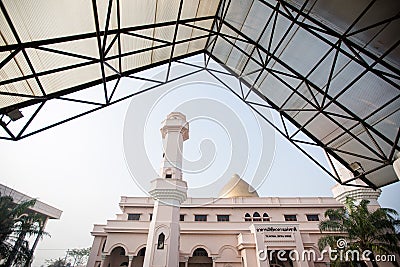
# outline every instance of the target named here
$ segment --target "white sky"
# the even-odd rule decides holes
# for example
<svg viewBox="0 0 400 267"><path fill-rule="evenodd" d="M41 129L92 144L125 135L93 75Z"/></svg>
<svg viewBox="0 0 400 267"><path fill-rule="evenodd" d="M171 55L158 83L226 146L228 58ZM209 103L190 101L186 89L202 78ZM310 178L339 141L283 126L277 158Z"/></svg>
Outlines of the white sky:
<svg viewBox="0 0 400 267"><path fill-rule="evenodd" d="M129 142L124 144L124 126L141 132L145 130L147 134L142 136L141 142L145 142L147 155L135 153L144 160L148 158L156 172L161 160L161 136L158 130L161 121L174 107L181 105L179 109L188 113L188 119L205 114L203 109L218 113L207 105L186 105L207 97L212 103L224 100L228 113L219 125L211 120L194 120L191 125L190 139L185 143L185 157L190 161L198 162L207 157L208 145L204 140L208 139L214 147L215 155L214 167L205 171L211 182L214 174L230 177L236 170L237 165L227 168L226 154L237 149L247 149L246 159L250 162L248 169L257 168L257 164L251 163L261 161L256 156L261 142L266 151L270 147L275 151L273 163L266 179L258 190L260 196L331 196L330 188L334 185L334 181L325 174L313 163L279 135L275 135L275 150L271 140L252 135L252 131L247 133L247 143L234 139L239 137L233 131L244 126L252 129L257 126L257 121L247 107L235 98L231 93L212 84L196 83L192 78L190 84L177 88L158 104L151 112L138 108L145 97L141 95L133 99L132 105L127 114L131 101L128 100L27 138L17 142L0 141L0 183L61 209L63 213L61 219L50 221L46 229L51 235L40 242L36 252L34 266L39 266L44 263L44 259L64 257L66 249L90 247L93 239L90 233L94 224L103 224L108 219L114 219L116 213L120 212L118 205L120 196L145 196L134 181L125 159L124 151L136 151L131 147L126 147ZM400 182L383 188L380 202L382 206L400 210L400 204L397 196L400 191ZM140 116L149 118L145 125L131 121L125 122L126 118L136 118ZM191 184L198 186L198 176L186 174L184 178ZM148 177L135 178L149 183L154 178L150 169ZM132 81L128 81L121 85L127 88L137 85ZM317 154L318 160L326 166L325 159L321 153ZM59 109L55 112L63 113L68 109ZM251 179L249 172L244 178ZM137 112L135 116L131 114L132 110ZM214 117L208 112L207 116ZM44 116L53 116L48 113ZM218 119L220 114L215 114ZM197 86L200 90L194 90Z"/></svg>

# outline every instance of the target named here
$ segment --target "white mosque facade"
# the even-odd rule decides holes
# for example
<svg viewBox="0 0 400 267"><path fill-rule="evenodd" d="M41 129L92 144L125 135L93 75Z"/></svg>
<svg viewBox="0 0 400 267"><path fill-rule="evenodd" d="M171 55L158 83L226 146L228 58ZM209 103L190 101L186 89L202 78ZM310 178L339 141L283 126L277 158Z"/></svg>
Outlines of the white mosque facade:
<svg viewBox="0 0 400 267"><path fill-rule="evenodd" d="M164 157L159 178L153 180L150 192L151 197L130 197L122 196L119 205L122 212L104 225L95 225L92 233L94 239L87 267L117 267L121 266L136 267L248 267L325 266L329 265L329 257L320 253L317 243L321 235L318 225L327 209L342 207L343 198L348 194L356 198L368 198L373 206L378 206L379 191L350 187L337 186L333 188L334 197L261 197L244 181L236 174L222 190L220 198L195 198L187 197L187 186L181 174L182 150L183 142L189 138L189 127L183 114L172 112L165 120L161 129L162 135L166 144Z"/></svg>

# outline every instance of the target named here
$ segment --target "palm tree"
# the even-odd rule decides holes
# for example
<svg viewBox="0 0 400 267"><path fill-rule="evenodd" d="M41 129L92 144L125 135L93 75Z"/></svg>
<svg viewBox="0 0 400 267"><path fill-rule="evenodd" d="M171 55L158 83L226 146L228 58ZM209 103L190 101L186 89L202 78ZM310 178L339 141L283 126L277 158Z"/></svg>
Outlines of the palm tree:
<svg viewBox="0 0 400 267"><path fill-rule="evenodd" d="M34 199L15 204L11 196L0 196L0 260L5 261L5 266L9 266L16 265L21 266L27 263L30 259L32 255L27 238L34 235L39 235L48 234L42 232L40 226L42 222L43 218L35 213L29 212L28 208L33 206L37 201Z"/></svg>
<svg viewBox="0 0 400 267"><path fill-rule="evenodd" d="M16 229L16 223L21 216L25 213L28 208L34 205L36 201L35 199L27 201L22 202L18 204L14 203L11 196L0 196L0 260L8 258L13 248L14 239L15 235L13 234Z"/></svg>
<svg viewBox="0 0 400 267"><path fill-rule="evenodd" d="M347 198L343 208L335 209L328 209L325 213L326 220L320 222L319 227L321 232L336 232L336 235L329 235L321 237L318 243L320 251L329 245L332 248L339 248L336 243L340 239L346 239L348 248L353 250L355 249L359 251L361 256L367 250L372 252L368 256L373 266L379 267L375 259L375 255L380 254L400 254L400 236L399 232L400 222L398 218L398 214L395 210L387 208L379 208L375 210L368 209L369 200L362 200L357 206L353 198ZM357 262L360 264L366 266L366 262ZM397 262L392 262L395 266L399 266Z"/></svg>
<svg viewBox="0 0 400 267"><path fill-rule="evenodd" d="M22 203L16 204L13 202L13 198L10 196L4 196L0 195L0 242L2 242L7 239L7 238L13 231L14 225L16 221L21 216L25 213L28 208L33 206L36 202L36 199L20 202Z"/></svg>
<svg viewBox="0 0 400 267"><path fill-rule="evenodd" d="M13 234L15 240L14 245L8 257L6 262L6 266L11 266L12 264L20 266L26 265L29 260L30 262L31 254L29 247L29 243L25 239L32 236L41 235L45 234L41 230L41 226L43 222L43 217L35 213L32 214L25 214L19 217L16 221Z"/></svg>

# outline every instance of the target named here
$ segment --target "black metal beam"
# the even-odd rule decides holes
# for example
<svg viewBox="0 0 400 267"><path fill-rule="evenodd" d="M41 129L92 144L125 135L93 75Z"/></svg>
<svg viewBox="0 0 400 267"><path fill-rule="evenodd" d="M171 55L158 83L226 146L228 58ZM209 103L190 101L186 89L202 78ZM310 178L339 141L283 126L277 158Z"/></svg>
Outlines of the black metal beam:
<svg viewBox="0 0 400 267"><path fill-rule="evenodd" d="M34 48L38 46L42 46L68 42L82 40L90 38L97 38L97 32L90 32L92 33L87 33L60 37L40 40L28 42L24 42L20 44L11 44L0 46L0 52L13 51L17 49L30 48ZM112 29L108 31L108 35L114 34L135 31L137 31L154 28L175 25L176 21L167 21L163 22L150 24L127 27L119 29ZM179 22L183 23L187 23L206 20L211 20L215 18L215 16L206 16L202 17L183 19ZM100 30L99 35L104 36L105 32Z"/></svg>
<svg viewBox="0 0 400 267"><path fill-rule="evenodd" d="M62 96L69 94L103 83L102 78L97 80L93 81L70 88L69 89L49 94L44 99L43 97L26 101L13 106L12 109L18 109L40 103L40 107L34 115L23 128L23 131L16 135L13 134L4 122L0 119L0 124L9 135L11 140L19 140L51 128L87 114L105 107L119 102L141 93L142 92L136 92L119 99L111 101L111 97L108 103L104 104L81 100L68 98ZM96 106L92 110L84 112L75 116L45 127L36 131L25 134L24 133L29 125L46 101L50 100L53 99L58 99L68 101L73 101ZM169 63L169 59L132 70L126 71L121 74L126 77L132 74ZM173 60L179 60L199 54L203 53L205 51L197 51L174 58ZM199 71L205 70L199 67L199 70L176 77L178 78L171 79L167 82L171 82L190 75ZM158 82L157 84L142 91L144 92L149 90L166 84L166 82ZM119 75L111 75L108 80L119 79L122 77ZM118 85L118 81L114 88L111 96L114 95ZM6 108L0 109L0 115L2 110L9 110L10 106ZM1 139L7 139L6 137Z"/></svg>
<svg viewBox="0 0 400 267"><path fill-rule="evenodd" d="M107 88L106 84L107 80L105 72L104 59L104 50L101 41L100 28L98 15L97 4L97 0L92 0L93 13L94 17L96 32L96 38L97 40L99 57L101 72L102 77L101 77L103 85L104 95L106 103L110 102L109 101L107 93ZM105 29L103 37L104 37L104 42L107 35L107 30L109 29ZM109 0L109 4L112 3L112 0Z"/></svg>
<svg viewBox="0 0 400 267"><path fill-rule="evenodd" d="M258 46L260 50L267 54L271 54L269 55L282 66L296 76L301 80L305 82L322 95L324 94L324 91L305 77L295 70L289 65L285 62L284 62L277 56L268 52L265 48L258 44L253 40L227 22L224 22L224 25L228 26L231 30L240 35L244 38L251 44ZM358 121L362 121L362 119L358 117L355 113L351 111L346 107L337 101L336 100L337 97L331 97L329 94L325 97L331 102L336 104L337 106L356 120ZM368 129L378 136L383 140L390 145L393 145L393 141L389 139L380 132L374 128L370 125L366 125ZM330 104L328 103L324 108L325 108ZM397 149L400 149L399 145Z"/></svg>
<svg viewBox="0 0 400 267"><path fill-rule="evenodd" d="M176 40L178 32L179 24L182 10L183 6L183 0L180 0L179 9L178 8L177 18L175 26L174 33L172 41L172 45L169 59L166 76L165 78L167 82L169 80L169 76L174 53L176 44Z"/></svg>
<svg viewBox="0 0 400 267"><path fill-rule="evenodd" d="M298 129L302 128L302 125L301 125L286 113L282 112L276 104L271 101L264 95L257 90L251 88L251 84L239 77L235 72L231 70L221 62L214 56L210 54L211 57L217 62L250 88L252 92L259 96L262 99L268 103L274 110L278 111L281 115ZM351 170L349 164L345 161L330 148L325 146L325 144L317 138L305 128L303 128L302 131L305 135L322 148L333 157L340 163L348 169ZM362 180L372 188L376 189L378 187L366 179ZM306 152L305 154L318 165L321 165L313 159ZM296 144L294 145L303 152L303 149ZM279 130L279 131L284 137L286 135ZM328 171L326 172L333 177L331 173ZM293 138L289 138L293 144ZM261 112L256 111L261 115ZM255 107L250 107L253 109ZM275 129L277 128L273 126Z"/></svg>
<svg viewBox="0 0 400 267"><path fill-rule="evenodd" d="M234 94L238 97L261 117L272 127L291 143L298 149L306 156L318 166L326 173L338 182L342 182L336 177L327 169L320 163L309 154L304 149L291 139L280 129L272 122L266 117L256 108L230 88L231 87L224 82L224 81L219 78L210 70L207 71L217 80L227 88ZM230 71L232 75L236 77L247 86L250 88L251 85L239 77L228 69L228 71ZM217 61L221 66L225 67L225 65L212 55L210 55L213 59ZM262 96L258 95L254 90L253 92L263 99L266 100L264 96ZM280 114L284 116L286 115L282 113L281 113ZM276 110L274 107L272 109Z"/></svg>
<svg viewBox="0 0 400 267"><path fill-rule="evenodd" d="M319 27L323 29L330 35L337 38L344 40L353 47L361 52L373 60L376 61L386 68L400 75L400 70L395 66L385 61L384 61L377 56L360 45L356 43L348 38L347 38L340 33L331 28L318 20L311 15L304 12L303 12L293 5L286 1L283 1L286 6L293 11L300 14L308 20ZM271 5L263 0L257 0L266 4L270 6ZM285 14L281 13L281 14L285 16ZM287 14L286 17L288 17Z"/></svg>

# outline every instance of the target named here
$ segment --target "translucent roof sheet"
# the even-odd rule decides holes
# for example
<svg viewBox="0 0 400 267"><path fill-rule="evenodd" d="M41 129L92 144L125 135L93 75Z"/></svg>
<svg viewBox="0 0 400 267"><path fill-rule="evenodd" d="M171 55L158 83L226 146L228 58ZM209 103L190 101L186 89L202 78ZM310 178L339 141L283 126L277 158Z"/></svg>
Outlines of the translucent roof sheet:
<svg viewBox="0 0 400 267"><path fill-rule="evenodd" d="M104 84L104 106L111 104L114 91L108 90L106 83L136 74L145 69L167 64L166 82L170 81L169 70L172 62L199 53L205 53L205 64L211 59L220 63L251 90L242 100L254 93L269 107L279 112L283 121L294 125L298 131L284 134L293 142L300 142L300 134L304 134L316 145L323 148L331 159L350 169L356 162L363 172L352 172L370 187L378 187L397 181L392 165L395 156L399 151L400 63L400 2L395 0L337 0L333 1L313 0L254 0L250 1L232 0L228 1L198 0L133 0L89 1L73 0L56 2L47 0L29 1L1 1L0 30L0 114L6 114L13 110L40 104L95 85ZM4 119L2 126L11 139L20 139L24 134L10 134Z"/></svg>
<svg viewBox="0 0 400 267"><path fill-rule="evenodd" d="M350 4L346 1L291 1L287 3L272 1L256 1L252 2L232 1L225 14L224 22L220 28L213 26L222 33L217 39L215 46L207 49L213 56L241 78L270 104L287 116L289 120L328 151L347 163L359 162L366 173L374 171L374 176L367 176L366 182L379 187L397 180L391 165L384 165L398 148L398 136L400 123L398 110L400 106L398 75L399 51L398 47L400 30L398 18L400 4L387 5L380 1L371 5L365 1L355 1ZM371 71L385 54L385 75L376 70ZM368 30L357 32L373 24L381 24ZM387 18L394 17L398 19L389 22ZM255 23L260 20L263 16L263 23ZM331 27L337 30L330 34ZM342 8L348 4L353 8Z"/></svg>
<svg viewBox="0 0 400 267"><path fill-rule="evenodd" d="M46 0L37 1L3 1L2 13L0 17L1 37L1 58L2 62L0 92L18 94L13 97L0 98L0 109L37 97L41 97L92 82L102 82L103 71L106 77L115 76L157 63L166 61L204 49L218 6L218 1L185 1L175 0L133 1L129 0L119 1L88 1L74 0L53 2ZM27 78L35 78L37 85L26 82ZM17 53L11 60L10 53ZM22 50L20 44L24 44Z"/></svg>

